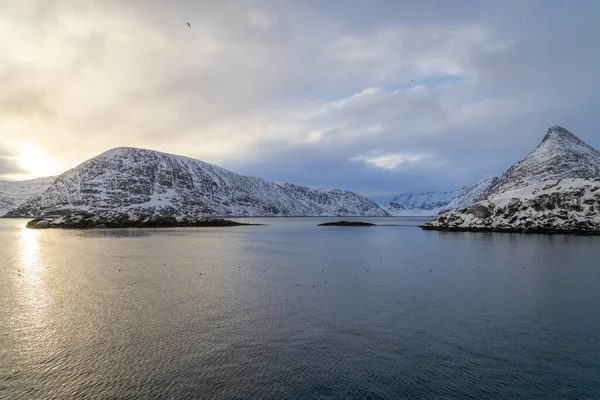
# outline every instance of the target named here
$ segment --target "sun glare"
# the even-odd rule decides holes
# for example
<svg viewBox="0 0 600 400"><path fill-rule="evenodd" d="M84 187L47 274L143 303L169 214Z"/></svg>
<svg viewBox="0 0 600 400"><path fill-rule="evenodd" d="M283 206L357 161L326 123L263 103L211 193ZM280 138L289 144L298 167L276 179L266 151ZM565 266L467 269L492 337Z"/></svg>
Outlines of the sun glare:
<svg viewBox="0 0 600 400"><path fill-rule="evenodd" d="M21 168L26 171L25 177L32 178L55 175L60 171L60 167L58 163L50 158L42 151L39 149L29 148L18 157L18 163Z"/></svg>

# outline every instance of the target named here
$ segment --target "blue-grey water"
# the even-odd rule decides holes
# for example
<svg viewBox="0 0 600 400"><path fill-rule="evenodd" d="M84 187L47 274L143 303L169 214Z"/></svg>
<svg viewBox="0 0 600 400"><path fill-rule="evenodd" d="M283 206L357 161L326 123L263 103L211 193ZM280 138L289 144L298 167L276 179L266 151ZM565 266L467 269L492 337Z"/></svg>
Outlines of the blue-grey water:
<svg viewBox="0 0 600 400"><path fill-rule="evenodd" d="M273 219L251 220L269 225L226 228L146 229L142 230L36 231L24 229L25 220L0 220L0 399L12 399L375 399L600 399L600 237L425 232L410 226L348 227L316 227L326 219L304 218ZM377 222L416 224L418 220L387 218Z"/></svg>

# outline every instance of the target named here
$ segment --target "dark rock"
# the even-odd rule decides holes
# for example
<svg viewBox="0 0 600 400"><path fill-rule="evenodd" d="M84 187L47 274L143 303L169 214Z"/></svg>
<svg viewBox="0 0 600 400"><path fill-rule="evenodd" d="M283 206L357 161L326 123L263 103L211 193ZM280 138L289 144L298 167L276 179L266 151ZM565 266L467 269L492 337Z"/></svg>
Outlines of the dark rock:
<svg viewBox="0 0 600 400"><path fill-rule="evenodd" d="M49 228L50 222L49 220L42 218L37 218L30 221L26 224L26 227L32 229L42 229Z"/></svg>
<svg viewBox="0 0 600 400"><path fill-rule="evenodd" d="M255 225L223 219L198 217L179 217L155 215L149 216L145 214L133 214L111 213L96 215L85 213L78 213L52 219L42 218L37 218L28 222L26 227L32 229L58 228L67 229L88 229L95 228L99 229L114 228L160 228L175 227L223 227L232 226Z"/></svg>
<svg viewBox="0 0 600 400"><path fill-rule="evenodd" d="M491 216L493 211L489 208L483 205L479 204L475 204L475 205L469 208L469 212L478 218L487 218Z"/></svg>
<svg viewBox="0 0 600 400"><path fill-rule="evenodd" d="M366 222L354 221L346 221L342 220L342 221L329 222L320 224L317 226L375 226L375 224L370 223Z"/></svg>

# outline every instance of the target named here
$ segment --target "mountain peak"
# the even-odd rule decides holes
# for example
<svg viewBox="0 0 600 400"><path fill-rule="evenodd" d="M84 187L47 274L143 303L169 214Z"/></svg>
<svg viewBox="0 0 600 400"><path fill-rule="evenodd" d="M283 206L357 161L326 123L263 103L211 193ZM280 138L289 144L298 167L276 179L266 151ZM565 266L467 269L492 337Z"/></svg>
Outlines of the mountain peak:
<svg viewBox="0 0 600 400"><path fill-rule="evenodd" d="M145 150L147 149L135 148L136 147L118 146L120 147L115 147L107 150L99 154L100 155L113 154L117 154L121 153L125 151L132 151Z"/></svg>
<svg viewBox="0 0 600 400"><path fill-rule="evenodd" d="M95 157L110 156L122 156L126 154L136 154L134 153L143 154L151 154L175 156L180 157L184 157L175 154L165 153L160 151L142 148L124 146L112 148L103 152Z"/></svg>
<svg viewBox="0 0 600 400"><path fill-rule="evenodd" d="M544 181L572 178L583 178L600 177L600 152L588 145L566 129L559 126L549 128L541 143L526 157L508 169L486 195L487 199L507 191L522 188Z"/></svg>
<svg viewBox="0 0 600 400"><path fill-rule="evenodd" d="M547 132L546 136L551 135L570 135L574 136L573 134L566 129L560 126L556 125L551 127L550 127Z"/></svg>
<svg viewBox="0 0 600 400"><path fill-rule="evenodd" d="M572 142L588 146L575 135L566 129L562 127L558 126L551 126L548 130L541 143L540 146L548 142L559 142L563 144L565 143Z"/></svg>

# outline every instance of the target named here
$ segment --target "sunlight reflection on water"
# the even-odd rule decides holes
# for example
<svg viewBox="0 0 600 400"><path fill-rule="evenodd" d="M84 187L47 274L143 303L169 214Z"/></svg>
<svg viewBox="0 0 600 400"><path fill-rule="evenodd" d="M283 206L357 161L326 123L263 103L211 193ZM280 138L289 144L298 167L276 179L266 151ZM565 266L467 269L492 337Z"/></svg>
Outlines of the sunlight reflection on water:
<svg viewBox="0 0 600 400"><path fill-rule="evenodd" d="M18 248L19 278L16 282L18 286L17 291L19 299L19 304L23 311L18 318L18 329L25 338L30 338L35 335L35 331L43 329L46 321L45 313L48 303L48 297L44 281L45 265L40 249L40 231L23 228L19 233ZM28 345L34 345L30 341Z"/></svg>
<svg viewBox="0 0 600 400"><path fill-rule="evenodd" d="M23 228L19 233L19 251L20 265L22 269L28 271L35 270L39 270L41 262L39 240L39 231Z"/></svg>

